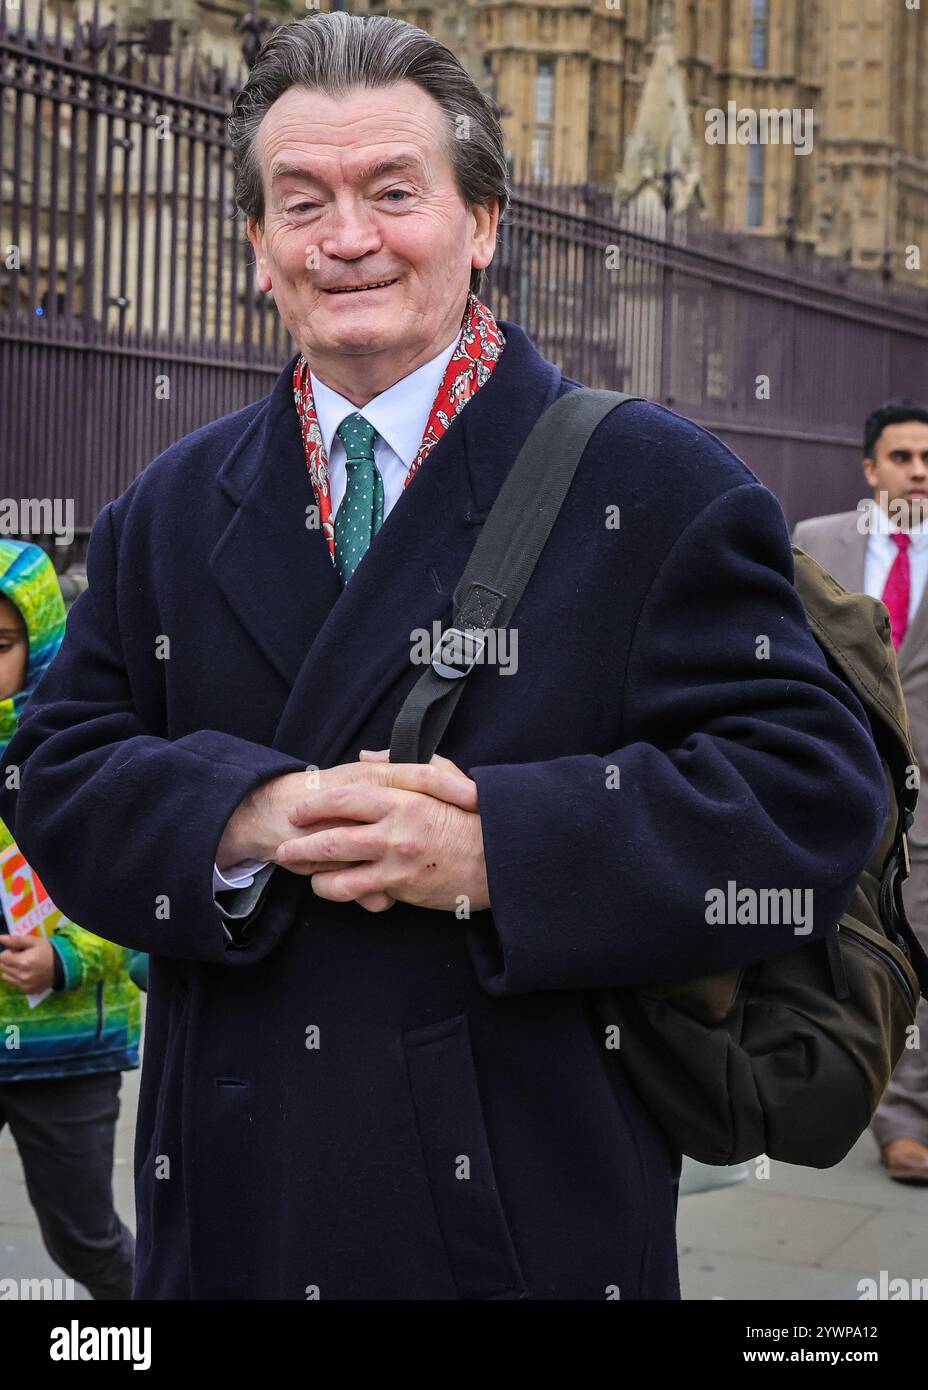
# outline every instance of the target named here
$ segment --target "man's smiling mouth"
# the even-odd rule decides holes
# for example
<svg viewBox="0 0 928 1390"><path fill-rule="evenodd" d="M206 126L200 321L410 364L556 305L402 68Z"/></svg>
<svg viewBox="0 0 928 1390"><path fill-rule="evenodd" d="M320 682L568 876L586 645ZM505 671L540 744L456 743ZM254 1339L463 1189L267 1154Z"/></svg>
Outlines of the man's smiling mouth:
<svg viewBox="0 0 928 1390"><path fill-rule="evenodd" d="M373 282L367 284L355 286L337 287L326 289L325 292L329 294L342 294L363 292L369 290L383 288L396 283L396 279L383 281Z"/></svg>

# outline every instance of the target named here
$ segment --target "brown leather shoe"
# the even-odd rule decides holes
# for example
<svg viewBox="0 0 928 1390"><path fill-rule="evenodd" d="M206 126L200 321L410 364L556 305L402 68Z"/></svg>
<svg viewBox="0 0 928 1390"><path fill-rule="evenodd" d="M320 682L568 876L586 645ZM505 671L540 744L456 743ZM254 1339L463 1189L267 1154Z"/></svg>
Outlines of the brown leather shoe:
<svg viewBox="0 0 928 1390"><path fill-rule="evenodd" d="M890 1178L901 1181L928 1183L928 1146L913 1138L898 1138L887 1143L881 1150L881 1162L887 1170Z"/></svg>

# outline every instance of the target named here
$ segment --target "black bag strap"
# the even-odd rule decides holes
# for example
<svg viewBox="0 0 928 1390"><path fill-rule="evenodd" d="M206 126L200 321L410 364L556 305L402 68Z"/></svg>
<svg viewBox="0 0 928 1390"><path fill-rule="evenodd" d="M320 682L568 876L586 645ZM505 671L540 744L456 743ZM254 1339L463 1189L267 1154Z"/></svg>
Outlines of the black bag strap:
<svg viewBox="0 0 928 1390"><path fill-rule="evenodd" d="M393 724L390 749L390 762L428 762L438 745L486 642L480 629L506 627L530 579L565 498L580 459L594 430L607 414L629 400L642 399L624 393L580 387L571 390L553 402L537 420L504 481L453 595L452 622L443 632L426 670L410 691Z"/></svg>

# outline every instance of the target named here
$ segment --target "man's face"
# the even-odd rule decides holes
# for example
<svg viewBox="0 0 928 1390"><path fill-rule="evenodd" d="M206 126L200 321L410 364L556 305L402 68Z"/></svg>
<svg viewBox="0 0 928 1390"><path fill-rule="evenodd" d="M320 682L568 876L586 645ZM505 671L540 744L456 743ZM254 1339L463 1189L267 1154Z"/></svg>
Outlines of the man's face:
<svg viewBox="0 0 928 1390"><path fill-rule="evenodd" d="M464 308L472 267L489 265L494 250L498 206L467 208L456 187L448 152L448 120L436 101L412 82L372 90L354 89L337 98L301 88L291 88L272 105L256 136L266 204L263 225L248 221L248 234L255 250L260 288L272 289L281 318L314 367L345 357L390 353L409 371L438 353L454 339ZM384 282L387 287L338 293L338 288ZM389 162L394 168L372 168Z"/></svg>
<svg viewBox="0 0 928 1390"><path fill-rule="evenodd" d="M885 511L894 503L891 515L899 521L905 529L928 521L928 425L914 420L885 427L875 443L872 457L864 461L865 478Z"/></svg>
<svg viewBox="0 0 928 1390"><path fill-rule="evenodd" d="M29 654L28 638L24 621L18 608L7 597L0 597L0 699L8 699L24 688Z"/></svg>

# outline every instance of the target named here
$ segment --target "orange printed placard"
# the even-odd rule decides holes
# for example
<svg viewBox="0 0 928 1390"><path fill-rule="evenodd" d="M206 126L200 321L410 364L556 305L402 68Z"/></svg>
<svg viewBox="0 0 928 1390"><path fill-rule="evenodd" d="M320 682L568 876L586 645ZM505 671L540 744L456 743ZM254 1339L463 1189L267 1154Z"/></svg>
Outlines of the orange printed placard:
<svg viewBox="0 0 928 1390"><path fill-rule="evenodd" d="M12 935L32 935L48 937L64 922L69 920L56 907L36 872L28 863L16 845L12 844L0 852L0 899L8 933ZM35 1007L53 991L48 989L26 996L30 1007Z"/></svg>
<svg viewBox="0 0 928 1390"><path fill-rule="evenodd" d="M15 843L0 853L0 900L9 930L14 935L34 934L48 936L65 918L54 904L36 872L27 862Z"/></svg>

